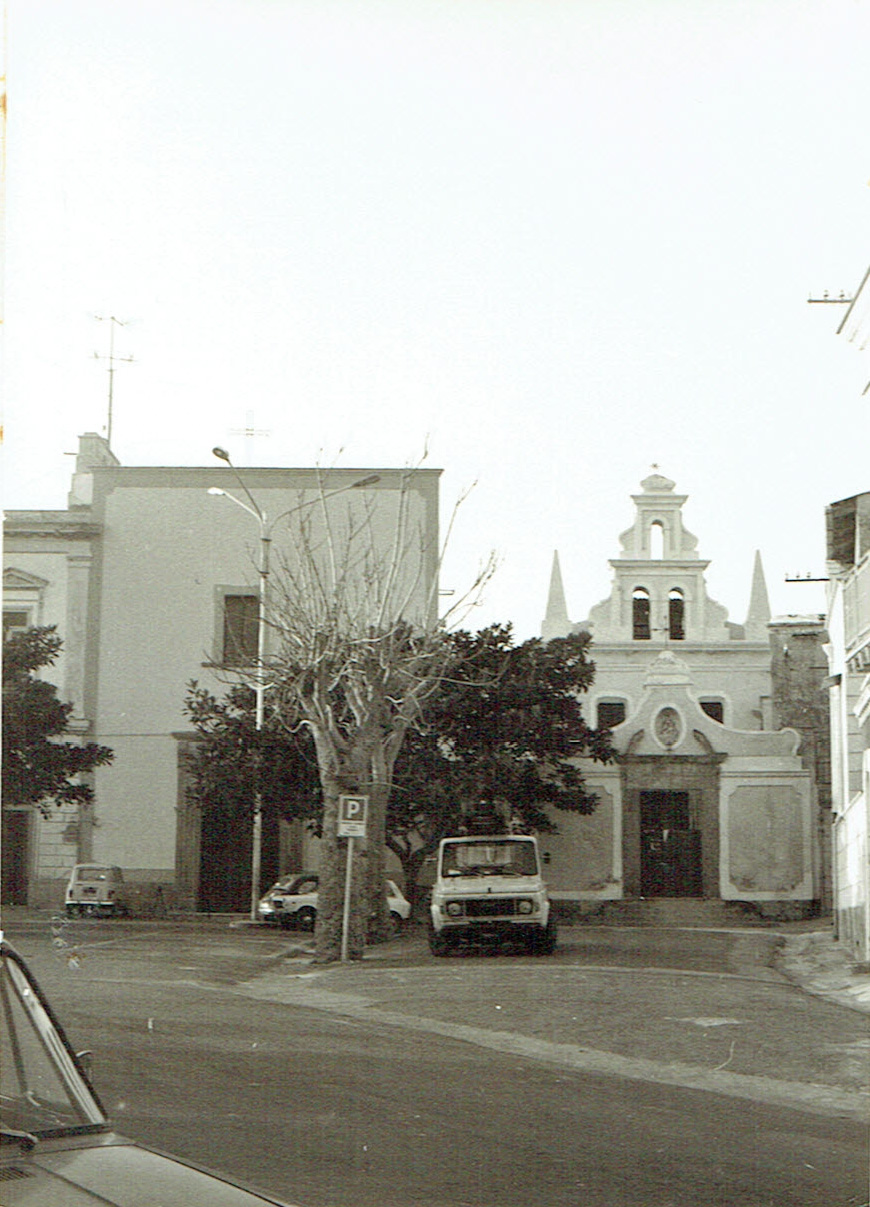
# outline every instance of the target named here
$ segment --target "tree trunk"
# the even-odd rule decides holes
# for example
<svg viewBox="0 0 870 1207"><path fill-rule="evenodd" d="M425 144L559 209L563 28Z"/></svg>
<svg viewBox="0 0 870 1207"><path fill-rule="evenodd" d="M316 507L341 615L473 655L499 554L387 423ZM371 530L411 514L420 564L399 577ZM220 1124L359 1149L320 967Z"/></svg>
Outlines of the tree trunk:
<svg viewBox="0 0 870 1207"><path fill-rule="evenodd" d="M389 784L372 782L369 789L369 819L367 829L368 867L368 930L370 939L374 942L382 941L389 936L389 913L384 885L385 879L386 809L389 792Z"/></svg>

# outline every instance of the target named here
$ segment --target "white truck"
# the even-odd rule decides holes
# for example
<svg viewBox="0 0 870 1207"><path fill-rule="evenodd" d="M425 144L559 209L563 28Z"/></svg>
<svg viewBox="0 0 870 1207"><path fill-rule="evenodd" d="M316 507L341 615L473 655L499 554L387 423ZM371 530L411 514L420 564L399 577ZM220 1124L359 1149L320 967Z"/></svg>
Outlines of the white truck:
<svg viewBox="0 0 870 1207"><path fill-rule="evenodd" d="M546 884L542 876L537 840L533 836L508 835L448 837L440 842L431 899L428 932L429 944L432 955L445 956L459 945L507 941L521 944L533 954L549 955L556 949L557 933Z"/></svg>

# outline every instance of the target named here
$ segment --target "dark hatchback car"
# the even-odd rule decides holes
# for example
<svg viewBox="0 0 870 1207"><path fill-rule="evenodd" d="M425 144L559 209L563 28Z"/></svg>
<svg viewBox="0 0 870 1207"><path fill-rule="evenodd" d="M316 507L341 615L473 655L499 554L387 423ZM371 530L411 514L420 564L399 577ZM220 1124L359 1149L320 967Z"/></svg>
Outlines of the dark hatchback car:
<svg viewBox="0 0 870 1207"><path fill-rule="evenodd" d="M0 937L0 1040L0 1121L3 1125L0 1152L0 1203L5 1207L86 1207L97 1204L122 1207L286 1207L286 1203L244 1187L221 1176L141 1146L112 1131L97 1094L39 988L22 959Z"/></svg>

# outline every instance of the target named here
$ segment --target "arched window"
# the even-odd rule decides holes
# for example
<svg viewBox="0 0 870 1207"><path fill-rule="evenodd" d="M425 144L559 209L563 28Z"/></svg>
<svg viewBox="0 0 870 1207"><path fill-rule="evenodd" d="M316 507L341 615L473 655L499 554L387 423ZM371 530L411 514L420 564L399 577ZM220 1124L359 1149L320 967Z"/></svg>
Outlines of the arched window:
<svg viewBox="0 0 870 1207"><path fill-rule="evenodd" d="M633 591L632 606L632 625L633 631L632 635L634 640L647 640L651 639L650 616L650 598L649 593L645 588L639 587Z"/></svg>
<svg viewBox="0 0 870 1207"><path fill-rule="evenodd" d="M597 702L597 722L598 728L612 728L622 723L626 716L626 702L621 699L602 699Z"/></svg>
<svg viewBox="0 0 870 1207"><path fill-rule="evenodd" d="M656 560L662 560L664 557L664 525L659 521L653 521L650 527L649 539L650 543L650 558Z"/></svg>
<svg viewBox="0 0 870 1207"><path fill-rule="evenodd" d="M685 640L685 600L681 590L674 588L669 592L668 612L669 636L671 640Z"/></svg>

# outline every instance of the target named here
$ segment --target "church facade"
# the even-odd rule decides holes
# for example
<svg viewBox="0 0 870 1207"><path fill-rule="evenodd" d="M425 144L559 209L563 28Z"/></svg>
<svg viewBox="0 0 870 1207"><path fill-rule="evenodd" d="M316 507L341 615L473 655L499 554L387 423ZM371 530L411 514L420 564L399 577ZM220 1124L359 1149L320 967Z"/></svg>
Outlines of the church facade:
<svg viewBox="0 0 870 1207"><path fill-rule="evenodd" d="M556 899L579 902L582 909L611 900L687 897L743 902L770 916L796 916L813 911L822 895L824 835L820 831L817 763L802 755L803 734L777 723L776 650L788 660L788 634L799 631L820 645L825 632L819 618L772 621L760 557L756 555L748 614L743 625L729 621L726 609L708 596L704 575L709 562L698 555L696 538L684 527L682 510L688 496L675 493L675 483L656 472L645 479L634 499L635 521L621 537L621 553L610 562L613 573L612 593L577 624L569 620L557 555L542 634L545 640L583 630L591 633L596 676L583 708L591 724L610 727L617 757L609 766L583 762L584 776L600 802L592 816L558 815L559 833L545 839L549 883Z"/></svg>

